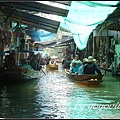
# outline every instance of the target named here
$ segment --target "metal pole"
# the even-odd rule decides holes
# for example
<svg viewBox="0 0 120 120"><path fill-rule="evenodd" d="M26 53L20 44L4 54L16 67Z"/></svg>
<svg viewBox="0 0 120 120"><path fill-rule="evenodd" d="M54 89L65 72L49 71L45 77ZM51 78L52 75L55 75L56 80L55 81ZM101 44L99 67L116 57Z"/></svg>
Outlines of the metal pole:
<svg viewBox="0 0 120 120"><path fill-rule="evenodd" d="M93 58L95 53L94 51L95 49L94 37L94 29L93 31Z"/></svg>

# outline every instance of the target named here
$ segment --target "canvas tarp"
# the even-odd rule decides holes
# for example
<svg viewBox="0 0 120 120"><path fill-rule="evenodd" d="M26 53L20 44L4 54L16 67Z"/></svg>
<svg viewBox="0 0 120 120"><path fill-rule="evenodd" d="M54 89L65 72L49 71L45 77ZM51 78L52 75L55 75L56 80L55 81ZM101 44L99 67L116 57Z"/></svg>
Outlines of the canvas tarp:
<svg viewBox="0 0 120 120"><path fill-rule="evenodd" d="M115 4L116 5L119 1L72 1L71 6L66 6L69 11L68 15L67 17L63 17L63 22L61 22L60 26L68 30L72 33L75 43L79 50L83 50L86 47L89 36L91 32L95 29L98 24L100 24L107 18L108 14L111 14L116 8Z"/></svg>

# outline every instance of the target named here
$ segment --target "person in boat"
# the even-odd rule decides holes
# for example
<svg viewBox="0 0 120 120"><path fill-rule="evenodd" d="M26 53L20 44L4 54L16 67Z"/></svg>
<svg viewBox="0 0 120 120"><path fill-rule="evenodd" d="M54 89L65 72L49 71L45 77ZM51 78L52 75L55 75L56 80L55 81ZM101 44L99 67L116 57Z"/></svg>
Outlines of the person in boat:
<svg viewBox="0 0 120 120"><path fill-rule="evenodd" d="M49 62L49 65L56 65L56 62L54 58L51 58Z"/></svg>
<svg viewBox="0 0 120 120"><path fill-rule="evenodd" d="M86 64L84 64L83 70L83 74L97 74L95 73L102 75L102 73L101 73L99 65L96 63L95 64L95 59L91 56L89 56Z"/></svg>
<svg viewBox="0 0 120 120"><path fill-rule="evenodd" d="M46 60L46 65L48 65L50 60L50 56L47 56L45 60Z"/></svg>
<svg viewBox="0 0 120 120"><path fill-rule="evenodd" d="M25 59L21 61L21 63L20 67L31 69L34 69L30 66L32 65L29 65L26 59Z"/></svg>
<svg viewBox="0 0 120 120"><path fill-rule="evenodd" d="M88 61L87 57L86 59L85 57L82 62L83 62L83 65L80 66L78 71L78 75L80 75L84 74L83 71L84 66Z"/></svg>
<svg viewBox="0 0 120 120"><path fill-rule="evenodd" d="M35 57L34 59L35 61L35 70L39 70L40 64L41 54L38 52Z"/></svg>
<svg viewBox="0 0 120 120"><path fill-rule="evenodd" d="M70 73L78 73L80 65L81 67L82 65L82 61L80 60L78 55L76 55L72 61L70 65Z"/></svg>
<svg viewBox="0 0 120 120"><path fill-rule="evenodd" d="M63 68L71 69L70 68L70 64L72 60L71 55L68 55L64 60L63 58L62 64Z"/></svg>
<svg viewBox="0 0 120 120"><path fill-rule="evenodd" d="M4 64L5 68L14 67L15 65L15 54L14 53L10 53L10 54L5 56L5 63Z"/></svg>

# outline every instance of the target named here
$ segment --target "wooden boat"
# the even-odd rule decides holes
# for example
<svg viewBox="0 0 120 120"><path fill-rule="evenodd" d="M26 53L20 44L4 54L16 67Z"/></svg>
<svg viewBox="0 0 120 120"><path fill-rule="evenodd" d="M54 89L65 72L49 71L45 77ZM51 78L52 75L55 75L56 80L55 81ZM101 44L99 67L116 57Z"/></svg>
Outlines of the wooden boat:
<svg viewBox="0 0 120 120"><path fill-rule="evenodd" d="M36 79L40 77L40 71L34 70L35 69L25 68L18 66L19 67L14 67L8 68L5 70L5 74L7 78L9 78L10 81L13 81L16 82L14 81L19 82L26 81Z"/></svg>
<svg viewBox="0 0 120 120"><path fill-rule="evenodd" d="M56 64L48 64L50 65L46 65L46 69L49 70L58 70L58 65Z"/></svg>
<svg viewBox="0 0 120 120"><path fill-rule="evenodd" d="M69 70L65 69L66 75L68 78L75 82L86 85L99 85L102 81L103 83L102 77L103 79L103 75L94 74L92 75L87 74L83 75L78 75L74 73L69 73Z"/></svg>
<svg viewBox="0 0 120 120"><path fill-rule="evenodd" d="M7 80L8 78L7 83L9 79L10 82L18 82L27 81L39 78L41 74L41 71L45 74L43 70L42 71L42 67L40 70L34 70L31 65L27 64L27 60L28 56L27 58L28 54L32 53L33 55L34 53L34 52L27 50L20 50L16 52L14 50L13 53L15 53L15 62L17 63L16 66L12 67L8 66L7 68L6 66L5 73L6 78ZM37 67L36 69L38 69Z"/></svg>

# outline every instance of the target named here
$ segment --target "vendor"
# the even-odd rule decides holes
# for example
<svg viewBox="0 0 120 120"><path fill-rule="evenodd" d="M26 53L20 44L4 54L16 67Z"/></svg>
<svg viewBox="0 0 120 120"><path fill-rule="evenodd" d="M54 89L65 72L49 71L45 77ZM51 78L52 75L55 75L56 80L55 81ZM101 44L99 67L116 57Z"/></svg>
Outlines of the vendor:
<svg viewBox="0 0 120 120"><path fill-rule="evenodd" d="M54 58L51 58L49 62L49 64L56 64L56 62Z"/></svg>

